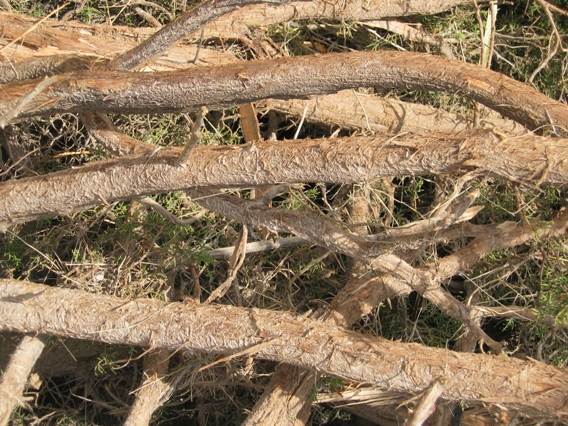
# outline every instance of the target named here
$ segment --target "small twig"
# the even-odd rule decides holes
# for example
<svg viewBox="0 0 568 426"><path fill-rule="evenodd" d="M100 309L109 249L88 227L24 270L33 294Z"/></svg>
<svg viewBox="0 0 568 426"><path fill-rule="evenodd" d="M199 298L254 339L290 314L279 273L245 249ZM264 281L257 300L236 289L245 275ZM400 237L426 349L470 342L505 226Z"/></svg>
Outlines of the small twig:
<svg viewBox="0 0 568 426"><path fill-rule="evenodd" d="M80 0L75 8L67 12L61 17L60 21L66 21L70 20L73 16L77 16L85 6L88 2L88 0Z"/></svg>
<svg viewBox="0 0 568 426"><path fill-rule="evenodd" d="M148 6L157 9L166 15L170 20L174 19L174 18L171 12L170 12L164 7L156 3L144 0L137 0L134 2L129 1L125 3L128 6L138 6L136 5Z"/></svg>
<svg viewBox="0 0 568 426"><path fill-rule="evenodd" d="M563 51L567 51L563 47L562 35L560 33L556 24L554 17L549 9L553 6L544 0L535 0L540 4L544 10L547 17L552 27L555 42L553 42L552 34L549 39L548 50L547 56L532 73L528 81L532 83L537 74L548 65L549 61L557 54L559 48Z"/></svg>
<svg viewBox="0 0 568 426"><path fill-rule="evenodd" d="M259 352L263 349L273 344L273 341L277 339L277 337L275 337L267 340L258 344L252 346L239 352L221 358L217 360L198 369L197 372L200 372L210 368L220 363L227 362L234 358L248 356Z"/></svg>
<svg viewBox="0 0 568 426"><path fill-rule="evenodd" d="M186 166L190 155L192 151L198 144L201 139L201 134L200 130L204 123L204 117L207 113L207 109L203 106L198 112L194 123L191 129L190 133L190 137L182 153L178 159L178 166Z"/></svg>
<svg viewBox="0 0 568 426"><path fill-rule="evenodd" d="M156 28L161 28L162 24L152 15L148 12L139 7L135 7L134 9L136 13L150 24Z"/></svg>
<svg viewBox="0 0 568 426"><path fill-rule="evenodd" d="M293 138L294 140L298 138L300 132L306 117L307 112L309 104L307 103L306 103L301 119L299 123L296 131Z"/></svg>
<svg viewBox="0 0 568 426"><path fill-rule="evenodd" d="M202 27L199 41L197 47L196 53L194 58L192 61L193 64L197 64L197 62L202 46L204 38L204 35L205 27Z"/></svg>
<svg viewBox="0 0 568 426"><path fill-rule="evenodd" d="M568 11L567 11L556 6L544 0L536 0L544 6L545 5L556 12L566 16L568 16Z"/></svg>
<svg viewBox="0 0 568 426"><path fill-rule="evenodd" d="M293 286L294 282L310 269L324 260L333 253L330 251L326 251L324 254L312 260L299 271L295 273L293 277L288 280L288 292L287 297L292 307L293 305L292 298L294 294L293 290Z"/></svg>
<svg viewBox="0 0 568 426"><path fill-rule="evenodd" d="M357 100L362 110L364 115L367 128L372 135L373 131L371 127L367 112L366 111L365 107L361 101L355 90L352 90L352 92Z"/></svg>
<svg viewBox="0 0 568 426"><path fill-rule="evenodd" d="M287 237L275 241L271 240L250 242L246 244L246 253L253 253L268 250L275 250L292 246L309 243L309 241L300 237ZM206 253L213 259L223 258L231 256L235 249L235 245L230 247L217 248Z"/></svg>
<svg viewBox="0 0 568 426"><path fill-rule="evenodd" d="M186 227L192 224L201 218L208 210L203 209L191 218L187 219L181 219L166 209L157 202L149 197L144 197L144 198L137 200L142 204L146 205L152 208L153 210L162 215L175 224L181 226Z"/></svg>
<svg viewBox="0 0 568 426"><path fill-rule="evenodd" d="M229 275L225 281L214 290L208 298L205 303L210 303L224 296L236 277L237 273L244 261L246 253L246 244L248 237L248 227L244 223L239 238L239 240L229 261ZM238 298L240 298L240 293L236 292Z"/></svg>

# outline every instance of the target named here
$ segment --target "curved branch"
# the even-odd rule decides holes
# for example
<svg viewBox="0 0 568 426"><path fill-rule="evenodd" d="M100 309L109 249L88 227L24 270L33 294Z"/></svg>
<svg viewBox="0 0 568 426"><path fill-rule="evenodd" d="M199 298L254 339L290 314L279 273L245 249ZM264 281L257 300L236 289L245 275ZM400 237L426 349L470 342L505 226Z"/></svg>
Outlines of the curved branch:
<svg viewBox="0 0 568 426"><path fill-rule="evenodd" d="M532 129L550 125L559 126L561 134L568 123L568 106L551 99L528 86L500 74L472 64L424 54L387 51L373 52L355 52L248 62L220 67L155 73L86 72L59 76L53 84L38 93L18 111L19 118L68 112L94 111L112 113L146 113L179 112L204 106L210 109L226 108L268 98L288 99L333 93L343 89L370 86L386 89L430 90L454 93L473 99ZM18 104L19 100L33 92L39 81L17 82L6 85L0 93L0 116L5 117ZM2 119L1 126L8 124L8 120Z"/></svg>
<svg viewBox="0 0 568 426"><path fill-rule="evenodd" d="M307 121L331 125L337 125L342 128L363 129L378 133L424 132L438 132L455 133L474 128L473 117L469 117L465 114L456 114L426 105L400 101L378 96L372 96L352 90L347 90L334 94L321 96L314 99L306 100L295 99L286 101L271 99L260 102L260 107L289 115L300 116L305 115ZM480 123L481 127L488 128L497 128L502 132L519 134L526 133L526 129L517 123L511 120L489 117L484 117Z"/></svg>

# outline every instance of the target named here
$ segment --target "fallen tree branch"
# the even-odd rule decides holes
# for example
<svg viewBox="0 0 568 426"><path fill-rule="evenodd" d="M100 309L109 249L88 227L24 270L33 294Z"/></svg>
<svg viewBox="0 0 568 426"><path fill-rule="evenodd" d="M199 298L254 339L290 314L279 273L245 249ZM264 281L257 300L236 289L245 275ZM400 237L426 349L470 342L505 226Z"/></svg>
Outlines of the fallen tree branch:
<svg viewBox="0 0 568 426"><path fill-rule="evenodd" d="M285 3L292 0L208 0L199 4L162 28L146 40L127 52L112 60L109 65L109 69L121 71L127 71L133 69L154 56L164 51L174 43L185 35L197 30L207 23L218 17L226 14L248 4L267 3Z"/></svg>
<svg viewBox="0 0 568 426"><path fill-rule="evenodd" d="M89 72L58 76L52 85L32 98L17 114L22 118L68 112L94 111L112 113L159 113L195 110L203 106L212 109L221 109L269 98L288 99L333 93L345 89L370 86L386 89L431 90L460 94L483 104L531 129L536 129L550 125L559 126L558 132L566 134L563 128L568 121L568 106L545 96L529 86L492 71L472 64L424 54L387 51L372 52L354 52L247 62L223 67L207 67L189 70L152 73ZM16 82L6 85L0 93L0 116L5 117L22 97L29 96L39 82ZM8 120L2 119L2 125L9 124Z"/></svg>
<svg viewBox="0 0 568 426"><path fill-rule="evenodd" d="M259 424L306 425L314 398L310 398L314 383L319 379L315 372L288 365L278 365L262 396L254 406L243 425L250 426ZM359 294L366 288L360 284L368 277L368 268L364 261L352 259L349 275L351 276L347 283L334 298L332 303L343 299L346 294L355 293L350 299L356 301L352 305L336 303L333 309L321 308L310 316L313 318L348 328L356 320L361 317L353 313L364 313L367 300ZM353 223L367 223L370 219L369 203L365 189L357 188L349 206L349 215L348 222ZM367 226L358 226L357 231L363 235L368 234ZM368 298L373 298L371 293Z"/></svg>
<svg viewBox="0 0 568 426"><path fill-rule="evenodd" d="M154 151L157 147L153 145L140 141L127 135L119 129L114 126L106 115L95 113L85 113L80 116L81 120L85 126L90 135L103 145L106 149L115 154L120 155L142 154Z"/></svg>
<svg viewBox="0 0 568 426"><path fill-rule="evenodd" d="M263 226L271 230L290 232L335 252L344 254L364 262L371 270L386 273L397 277L413 290L422 295L449 316L459 320L474 332L478 338L483 340L495 353L500 353L502 349L501 345L488 336L472 319L468 308L440 287L436 276L428 276L394 254L391 244L369 243L359 236L345 231L335 223L322 217L304 212L265 208L254 202L235 197L225 196L202 198L199 203L210 210L246 224L252 223L258 226Z"/></svg>
<svg viewBox="0 0 568 426"><path fill-rule="evenodd" d="M167 350L157 350L145 355L143 378L140 388L136 392L136 399L124 424L126 426L141 426L150 424L153 412L157 409L167 400L174 389L173 385L166 380L169 368L169 360L173 353Z"/></svg>
<svg viewBox="0 0 568 426"><path fill-rule="evenodd" d="M122 298L51 287L13 280L0 280L0 331L35 332L112 343L177 350L181 348L229 355L257 345L255 358L288 363L306 368L314 368L325 373L399 392L423 392L435 381L443 382L446 388L440 397L470 404L484 402L535 411L542 415L567 416L568 373L564 370L537 362L484 355L459 353L412 344L406 344L358 334L302 317L274 311L187 303L168 303L150 299L138 299L126 303Z"/></svg>
<svg viewBox="0 0 568 426"><path fill-rule="evenodd" d="M12 70L12 65L18 70L50 69L59 62L61 54L69 60L73 57L77 57L91 67L104 67L109 60L125 50L132 49L142 40L146 39L156 31L150 28L133 28L121 26L101 24L86 25L76 22L62 22L49 20L46 24L27 35L25 44L11 45L4 52L9 64L0 68L0 81L13 80L15 76ZM145 70L167 70L194 67L193 60L196 54L197 47L177 44L168 49L166 53L151 61ZM3 39L13 39L26 30L36 20L27 16L0 12L0 20L3 24ZM198 65L217 65L239 62L234 55L204 48L200 50ZM18 73L22 78L32 78L33 74L29 75ZM5 42L0 39L0 45ZM65 71L71 72L72 68Z"/></svg>
<svg viewBox="0 0 568 426"><path fill-rule="evenodd" d="M0 184L0 231L11 225L41 218L63 215L98 205L159 193L193 187L245 187L283 183L323 182L350 183L375 180L384 176L446 174L471 170L528 184L545 184L560 185L568 183L568 140L530 135L506 137L485 131L474 131L451 136L432 134L421 135L403 134L392 137L358 137L296 141L259 142L253 146L227 146L195 147L193 160L185 167L178 167L176 161L180 154L180 149L165 149L147 154L88 164L84 166L47 175L7 181Z"/></svg>
<svg viewBox="0 0 568 426"><path fill-rule="evenodd" d="M422 132L429 131L449 133L455 133L474 128L473 119L464 114L457 114L446 112L431 106L399 101L349 90L308 100L300 100L296 99L286 101L271 99L260 102L259 106L287 114L301 117L305 110L306 120L327 125L336 125L343 128L368 130L383 133ZM498 128L501 132L518 134L526 133L526 129L515 121L490 117L486 117L480 120L480 125L485 128Z"/></svg>
<svg viewBox="0 0 568 426"><path fill-rule="evenodd" d="M261 27L290 21L314 19L325 20L366 22L365 21L396 17L422 15L429 15L447 11L457 6L470 4L468 0L450 0L425 2L420 0L348 0L315 0L308 2L295 1L281 6L269 5L263 5L252 7L245 7L220 18L206 25L205 30L210 37L231 38L248 32L249 27Z"/></svg>
<svg viewBox="0 0 568 426"><path fill-rule="evenodd" d="M41 354L48 340L48 336L40 335L38 336L24 336L22 340L15 350L11 357L8 365L0 380L0 425L3 426L7 425L13 410L20 405L24 405L22 398L22 393L28 380L30 374L37 360Z"/></svg>

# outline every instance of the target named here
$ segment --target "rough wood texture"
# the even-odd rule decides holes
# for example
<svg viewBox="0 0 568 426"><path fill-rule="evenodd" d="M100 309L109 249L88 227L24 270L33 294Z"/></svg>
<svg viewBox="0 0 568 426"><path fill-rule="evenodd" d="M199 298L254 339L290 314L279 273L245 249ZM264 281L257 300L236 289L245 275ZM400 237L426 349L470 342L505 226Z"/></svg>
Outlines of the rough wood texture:
<svg viewBox="0 0 568 426"><path fill-rule="evenodd" d="M199 108L220 109L248 103L267 98L287 99L334 93L343 89L370 86L386 89L431 90L460 94L483 104L531 129L555 125L558 132L562 133L564 124L568 122L568 106L545 96L528 86L497 73L475 65L430 55L404 52L380 51L376 52L355 52L248 62L220 67L156 73L85 72L55 77L50 81L15 82L4 86L0 94L0 125L7 125L12 118L85 111L125 113L150 113L177 112ZM39 88L40 82L46 86Z"/></svg>
<svg viewBox="0 0 568 426"><path fill-rule="evenodd" d="M165 149L154 153L89 164L82 167L41 176L8 181L0 183L0 228L36 219L67 214L94 206L141 196L192 187L234 187L268 185L280 183L325 182L348 183L368 181L386 176L441 174L470 170L529 184L542 184L562 185L568 183L568 140L527 135L506 137L487 131L473 131L451 136L432 134L424 135L402 134L391 137L353 137L349 138L257 143L253 147L241 146L195 147L192 161L185 167L178 167L176 160L182 152L178 149Z"/></svg>
<svg viewBox="0 0 568 426"><path fill-rule="evenodd" d="M185 13L159 30L146 40L127 52L112 60L109 65L109 69L121 71L127 71L139 66L154 56L164 51L181 38L188 34L201 28L202 26L220 16L224 15L245 5L249 5L261 3L276 3L278 4L290 2L292 0L206 0Z"/></svg>
<svg viewBox="0 0 568 426"><path fill-rule="evenodd" d="M382 133L421 132L440 132L455 133L474 128L473 117L469 117L464 114L449 113L430 106L399 101L358 92L353 90L347 90L334 94L326 95L307 100L300 100L296 99L287 101L272 99L261 102L259 106L286 114L297 116L305 115L306 121L352 129L359 129ZM489 128L497 128L502 132L519 134L526 133L526 129L515 121L488 116L480 120L480 127Z"/></svg>
<svg viewBox="0 0 568 426"><path fill-rule="evenodd" d="M304 19L323 19L341 21L366 21L380 19L387 17L397 17L434 14L446 11L456 6L470 4L469 0L432 0L426 1L416 0L316 0L315 1L305 2L296 1L286 5L277 6L271 5L263 5L255 7L245 7L209 23L206 27L206 35L223 38L231 38L238 34L244 34L248 31L248 27L258 27L290 21Z"/></svg>
<svg viewBox="0 0 568 426"><path fill-rule="evenodd" d="M22 340L12 355L9 363L0 380L0 425L3 426L7 425L12 412L18 405L23 405L22 394L31 372L37 360L43 351L49 337L41 335L39 336L24 336Z"/></svg>
<svg viewBox="0 0 568 426"><path fill-rule="evenodd" d="M57 65L58 69L71 65L76 65L78 56L92 66L105 66L108 60L136 46L142 40L146 39L156 31L150 28L134 28L119 26L110 26L102 24L88 25L75 22L63 22L48 20L45 24L26 36L25 43L9 46L3 51L4 55L1 59L3 64L0 68L0 75L5 75L3 81L14 80L13 65L25 67L18 62L29 61L26 69L45 69ZM143 70L167 70L194 67L193 61L196 55L197 47L186 43L176 43ZM3 32L0 45L5 45L9 41L17 37L38 20L28 16L4 13L0 12L0 20ZM200 51L197 65L221 65L238 61L234 55L207 49L203 47ZM61 55L66 59L61 65ZM65 71L70 72L72 68Z"/></svg>
<svg viewBox="0 0 568 426"><path fill-rule="evenodd" d="M531 360L525 361L498 356L459 353L412 344L405 344L359 334L303 317L281 312L225 306L162 302L149 299L139 299L126 302L120 298L46 286L13 280L0 280L0 315L3 319L0 329L34 332L115 343L175 350L183 348L211 353L234 354L245 350L255 358L288 363L357 381L370 383L384 390L404 392L422 392L435 381L441 381L446 387L441 397L447 400L458 400L466 403L489 402L548 415L559 416L568 415L568 373L564 370Z"/></svg>
<svg viewBox="0 0 568 426"><path fill-rule="evenodd" d="M313 401L311 394L318 377L315 372L288 365L280 365L276 369L262 396L255 405L243 426L250 426L260 424L305 425L307 421ZM347 283L334 298L329 310L324 307L310 316L331 324L348 328L365 313L370 313L370 305L376 302L373 292L367 292L362 298L360 293L366 288L365 282L370 279L367 265L359 259L351 259L350 273L351 277ZM349 223L367 223L370 219L369 201L363 189L357 188L349 206ZM361 234L368 234L367 226L358 226L352 230ZM346 295L349 299L348 303L341 303L346 301ZM365 312L367 306L369 310Z"/></svg>
<svg viewBox="0 0 568 426"><path fill-rule="evenodd" d="M144 361L144 370L142 383L136 393L136 399L126 420L123 426L141 426L150 424L150 421L155 410L160 407L167 398L173 389L167 378L169 367L169 360L172 354L169 350L156 350L146 355Z"/></svg>

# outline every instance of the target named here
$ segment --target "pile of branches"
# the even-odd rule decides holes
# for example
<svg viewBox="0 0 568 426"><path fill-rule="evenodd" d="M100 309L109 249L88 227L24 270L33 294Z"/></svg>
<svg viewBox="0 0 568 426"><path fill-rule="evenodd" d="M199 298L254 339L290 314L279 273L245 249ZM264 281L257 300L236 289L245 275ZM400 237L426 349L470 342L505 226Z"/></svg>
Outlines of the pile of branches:
<svg viewBox="0 0 568 426"><path fill-rule="evenodd" d="M207 0L123 53L116 52L128 42L115 43L82 27L30 24L26 17L5 13L0 16L5 23L3 55L10 60L1 67L0 124L6 147L18 126L38 118L74 112L109 158L54 172L0 182L0 231L14 233L31 221L67 216L83 210L129 200L140 201L183 226L189 226L147 196L181 190L204 209L243 224L236 246L231 248L227 277L204 301L198 291L183 300L132 299L10 278L0 280L0 331L25 333L0 382L0 423L6 424L50 335L146 348L143 378L127 416L126 424L148 424L154 412L174 393L182 377L242 357L279 363L245 424L305 424L310 413L312 388L323 375L343 378L354 386L329 402L388 399L399 409L350 408L376 422L402 421L420 425L435 412L438 418L450 419L459 407L499 406L501 411L526 419L565 420L568 413L568 374L567 369L505 356L502 343L489 336L481 324L485 317L554 322L554 318L537 318L526 306L477 306L474 297L458 299L446 283L495 251L563 237L568 225L568 209L547 222L526 221L489 224L472 223L481 209L476 203L480 192L464 189L473 178L488 177L532 188L544 185L563 187L568 181L568 106L486 67L436 55L385 50L271 58L247 61L202 46L202 38L236 38L253 43L251 27L243 22L276 23L289 20L314 19L372 21L390 17L438 13L469 1L428 2L243 0ZM233 288L246 253L259 245L247 243L251 226L274 234L274 247L289 240L278 235L293 234L293 243L308 242L351 260L350 277L328 305L307 316L272 310L213 303ZM352 226L317 213L270 206L272 201L306 183L352 184L406 176L456 176L453 190L442 197L427 218L369 234L369 204L366 198L350 207ZM385 300L417 293L447 316L463 324L463 333L453 350L397 342L347 329ZM106 114L162 114L196 112L185 147L161 147L129 136L113 124ZM366 130L350 136L279 141L261 139L253 102L270 110ZM358 95L353 90L363 86L383 90L426 90L457 94L502 115L470 121L429 107ZM223 146L199 145L208 111L239 107L246 144ZM427 246L466 240L457 250L430 262L417 262ZM181 350L189 354L185 367L170 372L168 361ZM214 362L196 365L194 353L218 355ZM344 118L329 113L334 105L348 106ZM185 37L196 42L191 48L174 44ZM248 198L233 195L236 190L252 188ZM298 100L319 96L313 103ZM26 163L25 153L14 163ZM492 354L472 352L482 347Z"/></svg>

